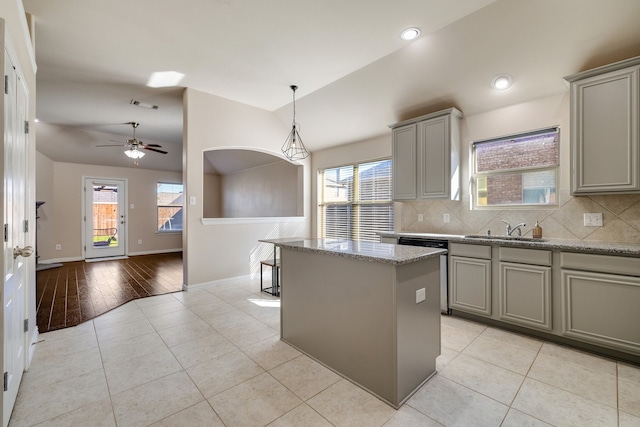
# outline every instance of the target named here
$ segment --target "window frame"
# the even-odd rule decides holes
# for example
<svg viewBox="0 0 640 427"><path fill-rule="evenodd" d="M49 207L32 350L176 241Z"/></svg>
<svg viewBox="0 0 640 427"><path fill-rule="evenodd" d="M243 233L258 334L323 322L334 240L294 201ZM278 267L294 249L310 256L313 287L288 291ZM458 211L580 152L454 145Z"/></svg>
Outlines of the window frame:
<svg viewBox="0 0 640 427"><path fill-rule="evenodd" d="M393 165L391 156L381 158L327 167L318 170L317 195L317 227L316 234L318 238L325 238L326 220L324 213L327 206L347 206L350 212L349 216L348 239L357 241L356 237L361 236L361 225L362 213L360 207L367 206L388 206L390 212L391 230L393 232L394 216L394 204L392 186L393 175L392 171ZM360 200L360 187L359 170L362 165L384 161L390 161L389 174L389 195L389 199L371 200ZM345 167L352 167L353 186L351 190L351 198L347 201L325 202L324 186L325 176L325 171ZM358 240L361 241L372 241L370 240Z"/></svg>
<svg viewBox="0 0 640 427"><path fill-rule="evenodd" d="M155 232L159 234L176 233L182 233L184 226L184 208L185 204L184 197L184 184L180 182L176 182L156 181L156 228ZM159 227L160 219L160 208L174 208L178 205L161 205L158 200L159 190L161 185L178 185L182 187L182 205L179 205L183 213L182 218L181 229L164 229Z"/></svg>
<svg viewBox="0 0 640 427"><path fill-rule="evenodd" d="M469 159L470 167L470 186L471 192L470 197L472 210L492 210L551 209L559 207L559 183L561 156L560 144L561 140L560 126L552 126L521 133L514 134L472 142L470 146L470 155ZM518 139L547 134L553 132L557 133L557 141L558 153L556 165L546 166L532 166L516 167L504 169L498 169L488 172L477 172L477 157L476 148L482 144L509 140ZM478 205L478 180L483 177L500 176L506 176L512 174L523 174L532 172L553 172L555 185L555 200L551 203L546 204L534 203L526 203L495 205Z"/></svg>

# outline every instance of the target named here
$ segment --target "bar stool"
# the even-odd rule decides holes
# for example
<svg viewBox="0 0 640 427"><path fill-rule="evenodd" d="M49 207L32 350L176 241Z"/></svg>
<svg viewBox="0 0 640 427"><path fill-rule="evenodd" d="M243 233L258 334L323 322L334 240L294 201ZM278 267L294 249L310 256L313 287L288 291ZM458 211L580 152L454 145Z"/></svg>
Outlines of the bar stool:
<svg viewBox="0 0 640 427"><path fill-rule="evenodd" d="M267 259L260 262L260 271L261 291L269 294L273 296L280 296L279 276L280 274L280 260L277 256L277 248L274 244L273 258ZM265 288L263 282L263 266L271 267L272 279L272 286Z"/></svg>

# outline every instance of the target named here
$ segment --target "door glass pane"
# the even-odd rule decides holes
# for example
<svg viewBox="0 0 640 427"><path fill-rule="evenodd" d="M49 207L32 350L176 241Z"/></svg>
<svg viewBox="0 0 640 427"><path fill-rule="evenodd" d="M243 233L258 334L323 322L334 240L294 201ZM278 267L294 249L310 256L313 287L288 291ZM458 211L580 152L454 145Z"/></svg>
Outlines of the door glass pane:
<svg viewBox="0 0 640 427"><path fill-rule="evenodd" d="M110 185L94 184L92 193L93 197L92 221L93 227L93 247L118 247L118 190L117 186Z"/></svg>

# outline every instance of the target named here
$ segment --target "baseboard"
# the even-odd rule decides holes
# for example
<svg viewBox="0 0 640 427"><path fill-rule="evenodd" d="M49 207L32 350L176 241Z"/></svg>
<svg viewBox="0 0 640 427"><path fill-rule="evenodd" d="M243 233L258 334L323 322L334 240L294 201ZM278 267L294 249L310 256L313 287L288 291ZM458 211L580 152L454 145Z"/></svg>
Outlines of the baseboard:
<svg viewBox="0 0 640 427"><path fill-rule="evenodd" d="M238 276L216 280L212 281L189 285L183 284L183 290L187 291L190 290L195 290L213 285L230 284L251 280L257 275L253 274L250 274L248 275Z"/></svg>
<svg viewBox="0 0 640 427"><path fill-rule="evenodd" d="M60 263L69 262L82 261L85 259L81 257L70 257L68 258L51 259L45 260L39 260L39 264L43 264Z"/></svg>
<svg viewBox="0 0 640 427"><path fill-rule="evenodd" d="M148 255L161 254L168 253L181 252L184 250L181 248L177 248L173 249L155 250L147 251L143 251L131 252L131 250L128 254L129 256Z"/></svg>
<svg viewBox="0 0 640 427"><path fill-rule="evenodd" d="M168 253L181 252L184 250L181 248L176 248L174 249L168 249L147 251L129 252L128 256L146 255L161 254ZM39 260L39 264L63 263L68 262L83 261L86 259L83 257L70 257L66 258L51 259L43 260Z"/></svg>
<svg viewBox="0 0 640 427"><path fill-rule="evenodd" d="M28 358L26 370L30 367L34 354L36 346L35 344L38 342L39 338L39 330L37 325L36 324L34 331L28 351Z"/></svg>

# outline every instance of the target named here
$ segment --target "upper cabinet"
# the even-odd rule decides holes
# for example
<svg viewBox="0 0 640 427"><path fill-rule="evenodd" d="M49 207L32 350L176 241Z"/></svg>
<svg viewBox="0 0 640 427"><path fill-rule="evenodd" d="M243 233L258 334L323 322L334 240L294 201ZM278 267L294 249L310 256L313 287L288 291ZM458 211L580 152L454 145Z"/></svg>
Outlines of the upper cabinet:
<svg viewBox="0 0 640 427"><path fill-rule="evenodd" d="M639 137L640 89L640 56L566 77L571 86L571 186L572 194L640 193L640 141Z"/></svg>
<svg viewBox="0 0 640 427"><path fill-rule="evenodd" d="M449 198L453 200L460 200L460 180L459 161L460 139L460 120L462 113L454 107L446 110L440 111L391 125L392 131L393 155L393 200L436 199Z"/></svg>

